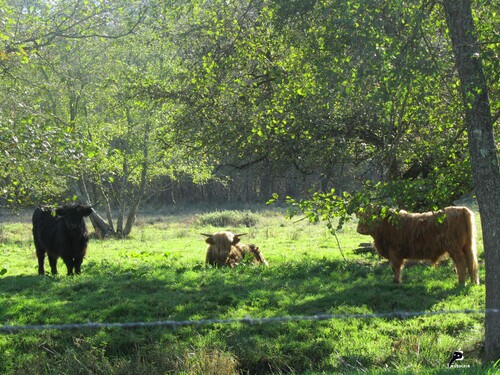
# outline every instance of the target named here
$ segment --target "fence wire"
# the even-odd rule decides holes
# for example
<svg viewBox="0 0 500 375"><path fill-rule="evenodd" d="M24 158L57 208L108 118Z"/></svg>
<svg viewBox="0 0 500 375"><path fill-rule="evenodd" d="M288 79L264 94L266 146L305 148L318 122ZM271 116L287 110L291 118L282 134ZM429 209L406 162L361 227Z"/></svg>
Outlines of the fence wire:
<svg viewBox="0 0 500 375"><path fill-rule="evenodd" d="M21 325L6 325L0 326L0 334L12 334L24 331L59 330L74 330L116 328L128 329L139 328L165 327L174 329L187 326L201 326L219 324L231 324L238 323L252 325L289 322L294 321L318 321L348 319L372 319L377 318L405 320L404 319L426 316L467 314L474 314L483 315L487 314L500 313L500 309L487 309L479 310L466 309L460 310L421 311L417 312L396 311L381 313L359 314L349 314L345 313L337 314L324 314L306 315L254 318L248 316L241 318L213 319L189 320L169 320L145 322L120 322L114 323L94 322L59 324Z"/></svg>

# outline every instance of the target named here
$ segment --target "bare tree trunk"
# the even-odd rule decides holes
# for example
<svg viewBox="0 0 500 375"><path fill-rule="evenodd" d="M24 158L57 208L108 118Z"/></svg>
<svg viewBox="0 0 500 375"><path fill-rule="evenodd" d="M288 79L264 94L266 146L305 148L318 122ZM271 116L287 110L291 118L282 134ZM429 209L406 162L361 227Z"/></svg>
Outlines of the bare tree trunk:
<svg viewBox="0 0 500 375"><path fill-rule="evenodd" d="M137 203L132 205L127 216L127 218L125 226L123 230L123 237L125 237L129 235L135 222L136 216L137 211L139 206L139 203Z"/></svg>
<svg viewBox="0 0 500 375"><path fill-rule="evenodd" d="M89 217L95 232L99 238L104 238L108 237L113 233L112 229L98 213L95 209ZM81 175L80 181L81 187L75 184L74 188L78 197L83 203L88 204L94 204L97 202L91 202L91 201L84 178Z"/></svg>
<svg viewBox="0 0 500 375"><path fill-rule="evenodd" d="M92 224L96 233L99 238L105 238L109 237L113 234L113 230L112 229L100 215L94 210L92 214L89 217Z"/></svg>
<svg viewBox="0 0 500 375"><path fill-rule="evenodd" d="M115 230L113 223L113 219L112 214L110 202L107 194L104 190L104 189L101 184L101 194L102 196L105 201L105 205L107 220L108 220L109 232L110 235L114 235L116 233Z"/></svg>
<svg viewBox="0 0 500 375"><path fill-rule="evenodd" d="M123 171L123 175L121 178L119 195L122 197L117 199L118 205L118 215L116 225L116 229L115 233L118 238L124 238L124 217L126 208L127 200L128 181L129 175L128 150L124 150Z"/></svg>
<svg viewBox="0 0 500 375"><path fill-rule="evenodd" d="M118 238L124 238L124 233L123 229L124 219L125 205L124 203L120 203L118 211L118 214L115 233Z"/></svg>
<svg viewBox="0 0 500 375"><path fill-rule="evenodd" d="M445 0L443 4L461 84L462 97L464 102L473 176L481 216L486 270L486 307L488 311L485 318L485 362L495 361L500 358L500 298L500 172L497 152L495 144L492 118L488 95L488 89L485 78L472 15L471 0Z"/></svg>
<svg viewBox="0 0 500 375"><path fill-rule="evenodd" d="M126 223L123 232L123 236L125 237L129 235L135 222L136 216L137 211L144 196L146 189L149 164L148 160L149 158L149 153L150 127L150 123L146 121L144 135L142 155L143 159L141 167L141 178L140 183L135 195L134 200L131 204L131 207L128 214Z"/></svg>

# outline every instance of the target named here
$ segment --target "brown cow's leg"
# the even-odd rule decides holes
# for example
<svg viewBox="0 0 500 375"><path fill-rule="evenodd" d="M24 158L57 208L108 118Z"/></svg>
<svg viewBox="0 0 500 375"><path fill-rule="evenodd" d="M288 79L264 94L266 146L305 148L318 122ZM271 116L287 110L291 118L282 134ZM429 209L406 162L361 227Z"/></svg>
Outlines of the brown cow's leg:
<svg viewBox="0 0 500 375"><path fill-rule="evenodd" d="M477 259L475 255L475 251L471 246L465 245L462 249L463 254L466 261L468 271L470 278L471 283L474 284L478 285L480 284L478 272L478 266Z"/></svg>
<svg viewBox="0 0 500 375"><path fill-rule="evenodd" d="M454 254L450 253L450 255L454 262L457 274L458 274L459 284L463 286L465 285L467 271L466 270L467 267L465 258L464 258L463 254Z"/></svg>
<svg viewBox="0 0 500 375"><path fill-rule="evenodd" d="M403 266L403 260L397 259L391 259L390 261L394 276L393 279L394 283L401 283L401 274Z"/></svg>
<svg viewBox="0 0 500 375"><path fill-rule="evenodd" d="M479 275L478 272L477 268L473 268L471 271L469 268L469 272L471 283L473 284L480 285Z"/></svg>

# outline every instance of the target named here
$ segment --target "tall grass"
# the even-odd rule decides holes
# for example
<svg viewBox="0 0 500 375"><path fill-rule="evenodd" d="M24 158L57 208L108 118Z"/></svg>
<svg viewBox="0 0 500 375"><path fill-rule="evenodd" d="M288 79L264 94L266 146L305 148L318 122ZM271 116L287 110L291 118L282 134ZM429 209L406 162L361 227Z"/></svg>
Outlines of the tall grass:
<svg viewBox="0 0 500 375"><path fill-rule="evenodd" d="M221 228L231 227L235 228L244 226L249 228L254 227L257 223L258 218L257 215L249 211L227 210L217 211L201 214L197 216L196 224L200 226L209 226Z"/></svg>
<svg viewBox="0 0 500 375"><path fill-rule="evenodd" d="M434 269L420 263L406 268L402 285L393 285L389 264L372 253L356 251L360 242L367 242L369 238L357 235L351 223L338 235L347 261L341 257L335 240L322 225L313 225L304 221L292 223L276 212L249 210L254 224L247 228L240 211L171 215L148 215L138 218L139 225L128 240L92 240L79 277L38 277L29 221L4 222L0 250L0 265L8 270L0 279L0 325L11 325L92 322L123 322L241 318L247 316L256 318L319 314L374 314L393 311L428 311L484 308L484 285L458 288L456 275L449 261ZM21 332L9 335L0 334L0 374L153 374L176 373L195 374L276 373L435 373L448 372L446 366L453 351L463 349L465 358L452 373L495 371L493 367L482 367L483 317L475 313L407 318L340 319L316 321L291 321L252 325L237 323L179 327L175 329L166 327L61 331L55 330ZM205 267L204 262L206 247L201 233L229 229L247 229L246 239L259 245L271 267L245 265L234 269ZM222 216L235 221L220 221Z"/></svg>

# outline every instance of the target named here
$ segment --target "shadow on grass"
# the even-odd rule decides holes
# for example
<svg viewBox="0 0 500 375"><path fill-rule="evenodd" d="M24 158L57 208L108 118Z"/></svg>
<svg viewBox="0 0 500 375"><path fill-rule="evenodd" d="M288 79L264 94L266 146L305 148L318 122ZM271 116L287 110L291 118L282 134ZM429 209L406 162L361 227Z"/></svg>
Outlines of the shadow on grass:
<svg viewBox="0 0 500 375"><path fill-rule="evenodd" d="M0 325L25 325L94 322L152 322L162 320L187 320L241 318L247 315L254 317L269 317L326 313L381 313L395 310L404 311L417 311L428 310L449 297L463 293L463 289L453 287L455 280L450 278L441 282L438 287L428 288L424 282L410 281L401 285L394 285L386 265L367 262L351 262L324 260L317 261L284 263L278 267L261 267L245 266L234 269L223 268L219 269L209 268L200 265L170 264L140 262L123 266L109 262L88 262L81 276L52 276L40 277L36 275L4 276L0 280ZM364 329L369 321L355 322L350 320L339 322L284 322L249 325L243 324L195 326L173 329L156 327L131 330L76 330L65 334L57 332L44 333L65 339L58 350L72 344L73 337L87 337L95 348L105 347L107 355L132 358L138 347L148 347L160 343L177 357L200 345L230 349L237 357L243 370L251 373L282 372L301 372L313 369L343 370L357 366L360 370L379 365L371 356L340 348L346 345L344 335ZM411 271L412 280L425 280L426 267L414 267ZM39 350L36 342L30 350ZM47 335L33 340L47 340ZM435 278L440 278L441 273L436 271Z"/></svg>
<svg viewBox="0 0 500 375"><path fill-rule="evenodd" d="M392 284L387 267L364 262L325 261L287 263L275 268L246 266L231 270L226 268L217 269L207 268L198 265L177 267L144 263L132 268L124 268L110 263L90 264L81 276L7 276L0 279L1 297L0 314L4 319L32 324L38 324L56 321L62 323L67 320L71 323L90 320L104 322L130 321L171 320L225 318L231 313L254 311L259 316L269 317L273 314L292 315L352 312L424 311L430 309L437 303L448 297L462 293L462 289L450 286L453 281L442 281L442 288L429 288L423 283L418 283L424 276L400 285ZM423 266L411 272L418 275L427 269ZM350 307L363 307L363 310L354 310ZM440 273L436 272L435 277L439 279Z"/></svg>

